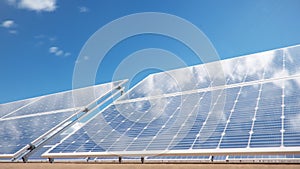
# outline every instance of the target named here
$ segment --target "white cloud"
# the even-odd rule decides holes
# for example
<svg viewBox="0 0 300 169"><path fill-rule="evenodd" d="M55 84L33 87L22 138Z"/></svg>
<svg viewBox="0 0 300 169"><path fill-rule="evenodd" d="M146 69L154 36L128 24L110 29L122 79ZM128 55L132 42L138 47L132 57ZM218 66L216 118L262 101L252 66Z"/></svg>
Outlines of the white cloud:
<svg viewBox="0 0 300 169"><path fill-rule="evenodd" d="M64 51L63 53L63 50L60 50L56 52L55 55L59 56L63 55Z"/></svg>
<svg viewBox="0 0 300 169"><path fill-rule="evenodd" d="M70 56L72 54L69 52L67 52L63 55L66 56Z"/></svg>
<svg viewBox="0 0 300 169"><path fill-rule="evenodd" d="M299 124L300 118L300 114L296 114L298 115L294 115L291 119L290 117L289 121L292 131L300 131L300 122Z"/></svg>
<svg viewBox="0 0 300 169"><path fill-rule="evenodd" d="M39 46L49 44L53 44L55 43L57 38L54 36L50 36L42 34L37 34L39 35L35 35L34 38L36 41L35 46Z"/></svg>
<svg viewBox="0 0 300 169"><path fill-rule="evenodd" d="M49 41L52 42L56 41L57 38L55 37L49 37Z"/></svg>
<svg viewBox="0 0 300 169"><path fill-rule="evenodd" d="M61 49L59 47L53 46L49 48L49 53L53 54L57 56L69 56L72 54L69 52L65 52Z"/></svg>
<svg viewBox="0 0 300 169"><path fill-rule="evenodd" d="M4 29L8 29L8 32L11 34L17 34L18 32L18 31L14 29L12 29L16 27L16 25L15 21L11 20L6 20L2 22L0 26L1 27L6 28Z"/></svg>
<svg viewBox="0 0 300 169"><path fill-rule="evenodd" d="M8 4L13 5L16 3L16 0L7 0Z"/></svg>
<svg viewBox="0 0 300 169"><path fill-rule="evenodd" d="M17 34L19 32L15 30L9 30L9 33L12 34Z"/></svg>
<svg viewBox="0 0 300 169"><path fill-rule="evenodd" d="M49 50L50 53L56 53L58 51L58 47L50 47Z"/></svg>
<svg viewBox="0 0 300 169"><path fill-rule="evenodd" d="M82 59L78 59L74 62L77 64L81 63L81 62L89 60L91 58L89 56L85 55Z"/></svg>
<svg viewBox="0 0 300 169"><path fill-rule="evenodd" d="M89 8L88 8L84 6L79 6L81 7L78 7L80 13L84 13L89 12Z"/></svg>
<svg viewBox="0 0 300 169"><path fill-rule="evenodd" d="M45 35L41 34L34 36L35 39L41 39L45 38Z"/></svg>
<svg viewBox="0 0 300 169"><path fill-rule="evenodd" d="M1 26L5 28L11 28L15 26L15 22L12 20L6 20L2 22Z"/></svg>
<svg viewBox="0 0 300 169"><path fill-rule="evenodd" d="M41 12L42 11L46 11L48 12L53 11L57 8L56 4L56 0L7 0L8 4L15 6L21 9L25 9L35 11Z"/></svg>

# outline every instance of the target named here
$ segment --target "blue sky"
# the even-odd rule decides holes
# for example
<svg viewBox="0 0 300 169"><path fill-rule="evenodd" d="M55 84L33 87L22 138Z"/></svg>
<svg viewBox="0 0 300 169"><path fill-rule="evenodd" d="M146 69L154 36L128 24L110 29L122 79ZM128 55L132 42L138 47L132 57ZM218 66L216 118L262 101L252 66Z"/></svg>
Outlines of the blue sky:
<svg viewBox="0 0 300 169"><path fill-rule="evenodd" d="M216 49L221 59L225 59L238 56L293 45L300 44L300 0L229 0L225 1L215 0L193 0L189 1L179 0L155 0L149 1L141 0L40 0L3 0L0 3L0 68L1 74L0 93L0 103L18 100L71 89L72 85L72 76L75 63L81 49L84 44L93 33L106 24L118 18L131 14L142 12L160 12L172 14L185 19L192 23L205 33ZM135 51L147 48L160 48L170 51L179 56L190 66L201 63L193 57L193 53L183 45L171 39L155 35L140 35L119 43L105 57L103 70L97 74L96 83L109 82L115 69L122 60ZM139 74L134 83L146 76L150 71L146 71Z"/></svg>

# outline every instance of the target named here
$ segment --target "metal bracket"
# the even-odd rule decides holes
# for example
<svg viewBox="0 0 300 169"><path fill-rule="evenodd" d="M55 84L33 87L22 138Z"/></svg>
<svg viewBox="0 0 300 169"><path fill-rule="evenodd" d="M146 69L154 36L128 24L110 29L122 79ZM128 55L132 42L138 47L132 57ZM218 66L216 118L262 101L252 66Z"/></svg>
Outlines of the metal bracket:
<svg viewBox="0 0 300 169"><path fill-rule="evenodd" d="M85 113L86 113L90 110L87 108L86 108L82 111Z"/></svg>

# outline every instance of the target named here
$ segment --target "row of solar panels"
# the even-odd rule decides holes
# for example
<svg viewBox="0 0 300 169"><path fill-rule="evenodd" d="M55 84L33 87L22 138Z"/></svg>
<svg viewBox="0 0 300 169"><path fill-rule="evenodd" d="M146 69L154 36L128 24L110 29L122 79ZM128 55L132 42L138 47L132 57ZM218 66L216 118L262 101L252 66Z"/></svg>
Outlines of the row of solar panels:
<svg viewBox="0 0 300 169"><path fill-rule="evenodd" d="M280 49L217 62L194 66L150 75L112 103L104 108L100 106L116 96L126 81L120 81L20 101L0 105L0 157L17 159L22 158L26 161L28 157L39 155L49 158L79 158L109 156L140 156L144 157L162 155L183 156L196 156L260 154L300 154L300 112L300 76L298 68L300 64L300 45L287 48ZM223 69L214 70L221 64Z"/></svg>

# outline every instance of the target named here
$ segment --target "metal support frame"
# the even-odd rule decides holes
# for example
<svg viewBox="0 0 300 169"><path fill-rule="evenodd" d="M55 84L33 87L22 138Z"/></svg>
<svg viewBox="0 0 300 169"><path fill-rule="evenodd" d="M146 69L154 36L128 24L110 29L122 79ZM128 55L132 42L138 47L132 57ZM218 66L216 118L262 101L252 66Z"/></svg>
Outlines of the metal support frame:
<svg viewBox="0 0 300 169"><path fill-rule="evenodd" d="M143 157L150 156L197 156L201 155L205 156L209 156L232 155L261 155L286 154L300 154L300 147L270 147L266 148L235 148L213 149L203 149L181 150L171 150L163 152L158 150L134 151L125 151L103 152L91 152L57 153L49 153L47 152L42 155L42 157L49 158L62 158L66 157L70 158L79 157L111 157L119 155L119 157L124 156L139 156Z"/></svg>

